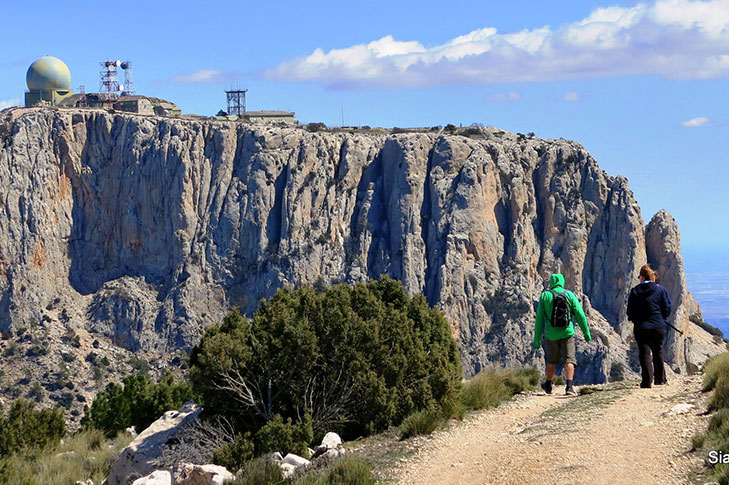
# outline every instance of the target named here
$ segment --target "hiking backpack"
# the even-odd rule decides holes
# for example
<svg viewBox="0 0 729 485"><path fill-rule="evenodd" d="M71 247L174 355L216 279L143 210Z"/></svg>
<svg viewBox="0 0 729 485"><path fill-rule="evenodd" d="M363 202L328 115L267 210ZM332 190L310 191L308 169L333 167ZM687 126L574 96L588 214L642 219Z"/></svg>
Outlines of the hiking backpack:
<svg viewBox="0 0 729 485"><path fill-rule="evenodd" d="M569 307L569 303L567 297L567 291L559 293L551 289L549 290L553 296L553 300L551 320L552 326L556 328L567 328L571 320L571 315Z"/></svg>

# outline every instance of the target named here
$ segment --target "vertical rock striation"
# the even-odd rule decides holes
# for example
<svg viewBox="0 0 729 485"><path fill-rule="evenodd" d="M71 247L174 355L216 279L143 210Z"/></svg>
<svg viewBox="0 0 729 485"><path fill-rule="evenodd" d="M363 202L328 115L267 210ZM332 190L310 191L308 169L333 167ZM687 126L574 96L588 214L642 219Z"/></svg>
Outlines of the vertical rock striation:
<svg viewBox="0 0 729 485"><path fill-rule="evenodd" d="M539 364L542 354L531 350L535 302L552 272L560 271L582 301L597 338L588 344L578 339L579 380L599 382L626 375L631 364L626 340L633 327L625 320L625 302L640 265L654 260L677 306L676 318L689 334L704 335L687 317L695 304L686 291L676 225L665 212L658 214L647 230L626 179L609 177L579 144L563 140L542 140L488 128L468 131L468 136L413 133L386 136L363 133L308 133L303 129L111 114L100 111L30 109L8 112L0 147L0 326L6 330L32 318L41 321L46 304L56 300L63 326L82 328L131 350L158 356L193 346L205 326L217 321L232 305L252 314L261 298L271 296L279 286L363 281L385 273L402 281L410 293L422 292L447 315L459 340L465 372L470 375L490 363ZM674 335L669 346L671 365L683 371L693 345Z"/></svg>

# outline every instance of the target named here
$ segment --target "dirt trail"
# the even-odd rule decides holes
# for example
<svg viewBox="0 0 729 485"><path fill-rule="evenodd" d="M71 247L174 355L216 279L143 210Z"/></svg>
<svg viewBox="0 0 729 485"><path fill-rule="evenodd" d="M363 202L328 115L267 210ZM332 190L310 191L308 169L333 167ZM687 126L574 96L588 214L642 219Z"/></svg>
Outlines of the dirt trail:
<svg viewBox="0 0 729 485"><path fill-rule="evenodd" d="M691 435L706 428L706 417L700 415L704 410L704 402L700 392L701 378L675 376L668 386L657 386L651 389L639 389L635 383L617 383L598 387L599 392L575 397L560 396L563 388L555 388L555 394L534 393L518 397L513 401L498 408L480 413L467 422L436 433L422 445L415 456L401 463L395 473L398 482L404 484L586 484L671 484L686 483L701 467L701 457L689 453ZM688 413L676 415L669 413L676 405L684 403L695 405Z"/></svg>

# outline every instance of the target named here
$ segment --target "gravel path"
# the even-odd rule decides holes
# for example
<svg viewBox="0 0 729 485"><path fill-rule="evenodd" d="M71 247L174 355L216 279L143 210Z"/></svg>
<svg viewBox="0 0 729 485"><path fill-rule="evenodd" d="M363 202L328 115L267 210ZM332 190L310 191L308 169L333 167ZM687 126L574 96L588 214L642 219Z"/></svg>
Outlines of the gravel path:
<svg viewBox="0 0 729 485"><path fill-rule="evenodd" d="M554 394L534 393L519 396L514 400L498 408L480 413L468 421L436 433L421 445L415 456L401 462L395 472L396 481L403 484L585 484L673 484L686 483L701 467L701 457L689 453L691 435L706 428L703 397L700 392L701 378L675 376L669 385L640 390L635 383L615 383L597 387L597 392L572 398L559 395L563 388L556 389ZM694 406L683 415L671 411L677 404L690 404Z"/></svg>

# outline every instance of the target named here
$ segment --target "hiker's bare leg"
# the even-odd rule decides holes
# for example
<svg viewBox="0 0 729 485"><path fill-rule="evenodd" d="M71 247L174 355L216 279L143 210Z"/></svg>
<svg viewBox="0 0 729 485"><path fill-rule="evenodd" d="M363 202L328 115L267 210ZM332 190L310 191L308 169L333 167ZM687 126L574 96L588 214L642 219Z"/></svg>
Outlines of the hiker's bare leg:
<svg viewBox="0 0 729 485"><path fill-rule="evenodd" d="M555 373L555 365L553 364L547 364L546 367L546 379L551 381Z"/></svg>
<svg viewBox="0 0 729 485"><path fill-rule="evenodd" d="M570 363L566 363L565 366L565 378L568 380L573 380L574 377L574 373L575 369L574 364Z"/></svg>

